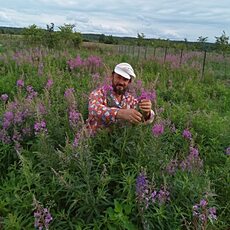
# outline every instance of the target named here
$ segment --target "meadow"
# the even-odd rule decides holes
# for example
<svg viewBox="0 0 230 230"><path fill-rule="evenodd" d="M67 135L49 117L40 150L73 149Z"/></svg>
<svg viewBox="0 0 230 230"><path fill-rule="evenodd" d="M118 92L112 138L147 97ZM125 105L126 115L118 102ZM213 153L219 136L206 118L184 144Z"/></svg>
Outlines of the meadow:
<svg viewBox="0 0 230 230"><path fill-rule="evenodd" d="M203 59L202 55L188 53L179 65L174 53L168 53L164 63L157 53L141 59L121 51L115 46L92 44L87 43L79 48L50 49L43 47L29 47L23 45L21 41L11 41L4 38L0 43L0 185L0 229L8 230L49 229L61 230L102 229L187 230L230 230L230 81L230 70L226 69L226 61L218 53L209 54L209 60L202 78L200 66ZM94 136L88 135L84 127L87 116L87 101L90 92L96 88L109 83L109 77L114 66L120 62L129 62L135 69L137 76L130 89L134 95L139 96L144 93L150 95L156 116L155 121L149 125L126 125L121 127L114 125L111 131L103 130Z"/></svg>

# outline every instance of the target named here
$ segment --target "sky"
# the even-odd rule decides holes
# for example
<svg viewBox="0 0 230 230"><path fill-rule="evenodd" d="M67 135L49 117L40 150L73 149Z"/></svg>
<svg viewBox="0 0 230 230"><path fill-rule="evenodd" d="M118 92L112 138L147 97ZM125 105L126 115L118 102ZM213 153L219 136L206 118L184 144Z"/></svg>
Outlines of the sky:
<svg viewBox="0 0 230 230"><path fill-rule="evenodd" d="M83 33L92 33L119 36L137 37L138 33L143 33L146 38L158 38L163 39L197 41L198 37L207 37L207 42L216 42L216 37L220 37L224 31L229 37L230 29L230 0L113 0L25 0L21 1L17 0L0 0L0 26L21 27L27 27L34 24L41 28L46 28L46 24L54 23L56 30L65 24L75 24L75 31Z"/></svg>

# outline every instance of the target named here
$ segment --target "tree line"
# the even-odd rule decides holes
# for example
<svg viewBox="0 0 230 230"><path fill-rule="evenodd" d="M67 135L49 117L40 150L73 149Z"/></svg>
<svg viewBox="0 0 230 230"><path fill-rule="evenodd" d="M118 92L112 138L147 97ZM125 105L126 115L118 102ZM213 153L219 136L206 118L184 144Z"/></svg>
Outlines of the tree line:
<svg viewBox="0 0 230 230"><path fill-rule="evenodd" d="M84 34L75 31L75 24L66 24L59 26L57 31L54 30L54 23L50 23L50 25L46 25L46 29L43 29L34 24L24 28L4 27L0 27L0 34L24 35L24 40L31 45L44 45L50 48L54 48L56 46L60 47L64 45L72 45L78 48L83 41L88 42L96 42L108 44L133 45L142 46L159 47L166 48L164 47L172 48L181 49L209 51L216 50L225 53L230 51L229 42L229 35L228 37L224 30L221 35L215 37L216 41L213 43L208 42L208 37L199 36L196 42L187 41L186 37L183 41L179 41L164 39L146 38L144 33L138 33L136 37L120 37L111 35L99 34Z"/></svg>

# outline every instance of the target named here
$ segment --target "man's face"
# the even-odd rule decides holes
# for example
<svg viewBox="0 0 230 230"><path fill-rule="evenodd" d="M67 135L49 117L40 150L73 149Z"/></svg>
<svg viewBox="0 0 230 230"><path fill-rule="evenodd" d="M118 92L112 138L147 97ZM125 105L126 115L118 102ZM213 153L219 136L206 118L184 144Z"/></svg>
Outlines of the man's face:
<svg viewBox="0 0 230 230"><path fill-rule="evenodd" d="M129 82L130 84L130 79L127 79L116 73L113 73L112 78L112 86L115 93L119 95L123 95L126 91L128 88Z"/></svg>

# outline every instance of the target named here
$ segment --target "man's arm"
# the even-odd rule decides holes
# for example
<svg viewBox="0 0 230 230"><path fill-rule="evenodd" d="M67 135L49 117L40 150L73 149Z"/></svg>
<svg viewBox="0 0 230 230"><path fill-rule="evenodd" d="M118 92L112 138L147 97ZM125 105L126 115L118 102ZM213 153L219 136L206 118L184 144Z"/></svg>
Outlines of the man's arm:
<svg viewBox="0 0 230 230"><path fill-rule="evenodd" d="M116 118L119 119L126 120L132 123L140 123L142 120L142 114L136 110L134 109L119 109L119 112L118 110Z"/></svg>
<svg viewBox="0 0 230 230"><path fill-rule="evenodd" d="M89 116L91 118L96 117L97 120L101 120L101 122L105 125L107 125L116 121L117 112L119 111L119 108L113 107L108 107L105 105L105 101L106 101L105 97L101 91L94 91L90 94L89 99L89 106L88 104Z"/></svg>

